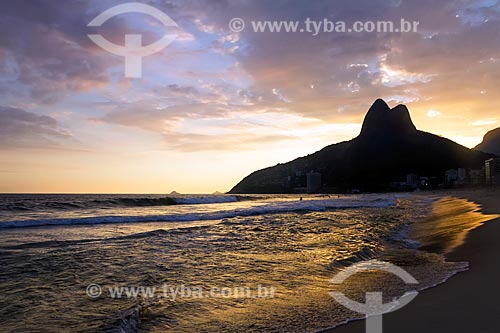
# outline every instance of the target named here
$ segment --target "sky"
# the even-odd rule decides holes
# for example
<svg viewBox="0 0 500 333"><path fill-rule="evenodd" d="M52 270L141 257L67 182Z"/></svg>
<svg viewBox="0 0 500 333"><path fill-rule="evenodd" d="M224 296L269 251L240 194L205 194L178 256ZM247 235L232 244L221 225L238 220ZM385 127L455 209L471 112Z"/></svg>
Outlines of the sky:
<svg viewBox="0 0 500 333"><path fill-rule="evenodd" d="M89 22L102 12L126 1L95 0L6 0L0 2L0 192L81 193L208 193L227 191L245 176L256 170L312 153L327 145L351 139L358 135L364 115L376 98L383 98L392 106L406 104L418 129L444 136L470 148L480 143L486 131L500 126L500 93L500 0L421 1L399 0L319 0L315 1L215 0L141 1L168 15L178 26L165 27L157 18L141 13L119 14L98 27L88 26ZM357 21L419 21L417 32L326 32L315 35L305 32L257 32L252 30L252 21L303 21L307 19L351 23ZM141 34L143 46L153 43L167 34L176 34L176 39L161 51L143 58L141 78L129 78L124 75L124 57L112 54L90 41L89 34L100 34L112 43L124 45L125 34ZM233 32L228 23L234 18L242 18L246 24L243 31Z"/></svg>

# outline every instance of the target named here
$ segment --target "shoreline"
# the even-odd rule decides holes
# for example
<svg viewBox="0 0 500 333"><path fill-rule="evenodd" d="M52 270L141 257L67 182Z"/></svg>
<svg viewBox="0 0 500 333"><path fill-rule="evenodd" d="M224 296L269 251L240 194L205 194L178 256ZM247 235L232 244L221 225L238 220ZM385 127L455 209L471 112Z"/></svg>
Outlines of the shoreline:
<svg viewBox="0 0 500 333"><path fill-rule="evenodd" d="M493 295L500 293L500 265L495 265L500 255L500 243L496 239L496 235L500 235L500 218L497 217L468 232L465 241L445 256L448 261L469 263L469 269L456 274L443 283L428 288L421 292L413 302L401 309L383 316L383 332L388 333L412 332L419 333L425 331L430 333L457 332L496 332L500 326L500 318L496 309L498 305ZM484 214L500 214L500 191L478 190L458 190L456 191L441 191L433 193L437 197L443 198L448 196L465 199L480 206L480 212ZM325 333L360 333L366 331L365 319L352 321L320 332Z"/></svg>

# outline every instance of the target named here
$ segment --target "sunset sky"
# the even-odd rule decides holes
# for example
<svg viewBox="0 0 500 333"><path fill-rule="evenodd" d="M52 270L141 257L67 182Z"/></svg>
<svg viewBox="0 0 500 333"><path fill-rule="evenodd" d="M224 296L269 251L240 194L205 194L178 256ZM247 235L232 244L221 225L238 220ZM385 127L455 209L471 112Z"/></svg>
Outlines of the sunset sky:
<svg viewBox="0 0 500 333"><path fill-rule="evenodd" d="M164 12L177 23L178 28L166 28L154 18L143 14L125 14L112 18L100 27L87 27L88 23L104 10L125 2L104 0L3 0L0 6L0 192L167 193L174 190L183 193L208 193L227 190L252 171L314 152L327 145L353 138L359 133L364 114L376 98L383 98L392 106L402 103L407 105L417 128L447 137L468 147L477 145L487 131L500 126L500 1L373 0L353 1L208 0L144 1ZM315 20L354 21L400 20L419 21L418 33L321 33L316 36L308 33L257 33L248 27L251 20L304 20L308 17ZM167 32L178 34L177 39L159 53L143 58L143 76L137 80L124 77L124 58L109 53L92 42L86 35L96 33L117 44L123 45L125 33L143 34L143 44L155 42ZM234 16L247 21L247 29L239 33L232 32L227 25Z"/></svg>

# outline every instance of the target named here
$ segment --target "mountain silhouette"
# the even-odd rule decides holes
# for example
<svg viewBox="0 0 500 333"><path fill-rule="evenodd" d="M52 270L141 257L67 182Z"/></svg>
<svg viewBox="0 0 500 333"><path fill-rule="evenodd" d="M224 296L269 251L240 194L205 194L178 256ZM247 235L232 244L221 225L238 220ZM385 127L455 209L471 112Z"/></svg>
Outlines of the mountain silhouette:
<svg viewBox="0 0 500 333"><path fill-rule="evenodd" d="M391 135L404 135L416 132L417 130L411 119L408 109L403 105L399 105L392 109L381 99L377 99L368 111L365 117L360 135L361 136L383 136L388 134L386 133L391 133Z"/></svg>
<svg viewBox="0 0 500 333"><path fill-rule="evenodd" d="M246 177L233 187L229 193L292 193L296 187L305 186L305 174L312 171L321 173L322 186L324 191L348 191L354 188L364 191L389 191L391 182L406 180L406 175L411 173L422 176L443 178L446 170L459 167L479 169L484 165L484 161L493 155L471 150L448 139L417 130L411 119L409 111L405 105L399 105L391 109L383 100L377 99L367 112L359 136L352 140L330 145L313 154L282 164L256 171Z"/></svg>
<svg viewBox="0 0 500 333"><path fill-rule="evenodd" d="M493 154L500 156L500 128L496 128L496 129L489 131L484 137L482 143L481 143L473 149Z"/></svg>

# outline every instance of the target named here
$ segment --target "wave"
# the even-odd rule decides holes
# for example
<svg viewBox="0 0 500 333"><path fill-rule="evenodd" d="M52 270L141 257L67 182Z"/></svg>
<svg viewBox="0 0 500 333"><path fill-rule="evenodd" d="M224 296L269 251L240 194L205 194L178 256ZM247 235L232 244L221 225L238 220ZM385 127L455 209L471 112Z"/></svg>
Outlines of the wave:
<svg viewBox="0 0 500 333"><path fill-rule="evenodd" d="M0 205L0 211L17 211L21 212L45 210L70 210L96 208L131 207L141 207L164 206L188 204L205 204L226 203L249 200L256 200L260 197L231 195L188 195L166 196L138 196L132 195L128 196L106 195L40 195L38 196L10 196L2 198L3 202Z"/></svg>
<svg viewBox="0 0 500 333"><path fill-rule="evenodd" d="M250 207L215 211L211 212L172 213L157 215L119 216L97 216L77 218L34 219L28 220L8 221L0 223L0 228L15 228L58 225L77 225L94 224L117 223L161 222L183 222L207 220L219 220L241 216L250 216L266 214L275 214L293 212L300 212L321 211L333 209L364 208L383 208L393 206L397 203L395 198L369 200L360 198L358 199L339 199L305 200L301 201L297 200L291 200L287 201L266 203Z"/></svg>
<svg viewBox="0 0 500 333"><path fill-rule="evenodd" d="M225 196L219 195L221 196L205 196L199 197L175 198L174 201L178 204L204 204L219 203L223 203L236 202L241 200L238 196Z"/></svg>
<svg viewBox="0 0 500 333"><path fill-rule="evenodd" d="M378 258L379 255L383 252L382 249L378 249L366 247L363 247L361 250L354 253L347 258L333 261L331 266L337 269L346 268L358 262L365 261Z"/></svg>
<svg viewBox="0 0 500 333"><path fill-rule="evenodd" d="M103 331L106 333L132 333L139 332L140 323L141 323L140 315L143 310L143 305L137 304L117 314L104 326Z"/></svg>

